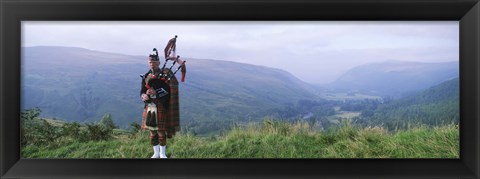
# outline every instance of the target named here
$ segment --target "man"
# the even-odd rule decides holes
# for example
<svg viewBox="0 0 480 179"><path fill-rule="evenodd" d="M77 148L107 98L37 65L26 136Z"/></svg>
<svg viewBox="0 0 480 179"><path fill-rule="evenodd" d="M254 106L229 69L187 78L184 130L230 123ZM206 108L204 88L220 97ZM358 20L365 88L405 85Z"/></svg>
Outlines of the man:
<svg viewBox="0 0 480 179"><path fill-rule="evenodd" d="M169 81L162 77L162 73L159 67L160 63L158 55L150 55L148 61L150 69L142 78L142 84L140 94L142 99L145 103L142 121L142 129L149 130L150 132L150 141L153 147L154 153L151 158L167 158L166 153L166 148L167 138L171 138L176 132L180 130L179 121L178 85L178 82L172 72L167 69L163 72L172 75Z"/></svg>

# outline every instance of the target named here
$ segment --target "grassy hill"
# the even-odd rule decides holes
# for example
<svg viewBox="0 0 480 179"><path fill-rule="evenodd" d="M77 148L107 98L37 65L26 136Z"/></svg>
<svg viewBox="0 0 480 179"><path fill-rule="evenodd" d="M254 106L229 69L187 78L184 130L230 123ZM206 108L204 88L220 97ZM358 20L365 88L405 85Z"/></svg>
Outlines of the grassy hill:
<svg viewBox="0 0 480 179"><path fill-rule="evenodd" d="M145 56L134 56L102 52L80 48L43 46L22 48L22 109L37 107L43 109L42 117L62 119L66 121L91 122L100 119L104 114L109 113L120 127L126 128L132 122L140 122L143 104L139 98L140 80L139 74L145 73L148 69ZM195 127L199 132L219 130L235 121L250 120L259 120L268 115L266 111L292 104L301 99L313 99L318 98L314 93L314 89L285 71L266 67L218 60L194 59L187 58L187 71L186 82L180 84L180 106L182 126Z"/></svg>
<svg viewBox="0 0 480 179"><path fill-rule="evenodd" d="M286 71L267 67L217 60L187 58L187 74L185 83L180 83L180 106L182 130L187 130L202 136L211 136L230 129L232 125L257 122L267 117L287 121L309 118L310 122L319 124L326 128L337 125L344 118L357 118L361 112L360 120L355 121L369 125L378 125L387 124L386 128L391 130L397 127L419 123L438 125L448 124L458 120L458 84L455 94L455 85L441 89L434 89L415 96L389 101L384 104L379 104L383 99L378 96L371 96L359 93L356 85L383 90L394 88L403 90L411 87L420 88L440 82L448 77L458 75L457 62L436 64L397 62L363 65L348 72L337 82L350 85L350 92L329 91L322 94L312 86L298 79ZM68 122L92 123L99 120L106 114L111 114L114 121L119 127L125 129L133 122L140 123L143 104L139 98L140 80L139 74L147 72L146 56L135 56L101 52L82 48L45 46L22 48L22 110L38 107L42 110L42 117L59 119ZM362 99L369 99L362 103ZM343 110L334 110L339 107Z"/></svg>
<svg viewBox="0 0 480 179"><path fill-rule="evenodd" d="M421 91L450 79L455 78L459 76L459 65L458 61L451 62L433 63L405 62L403 61L387 61L383 62L367 64L356 67L348 71L328 86L332 88L340 90L385 96L400 96L405 93Z"/></svg>
<svg viewBox="0 0 480 179"><path fill-rule="evenodd" d="M378 106L375 110L371 112L372 116L365 116L360 121L364 122L370 125L378 125L383 124L390 129L401 128L405 128L409 125L423 124L427 124L431 126L439 126L447 124L458 124L460 119L459 94L459 86L460 88L459 78L455 78L447 81L423 91L403 98L387 102Z"/></svg>
<svg viewBox="0 0 480 179"><path fill-rule="evenodd" d="M128 56L120 54L105 53L81 48L63 47L27 47L22 50L22 109L37 107L41 108L43 117L56 118L68 121L91 122L100 119L105 113L111 113L118 124L125 126L132 121L138 120L138 116L142 108L141 101L138 101L139 91L139 74L145 71L145 61L143 57L137 56Z"/></svg>
<svg viewBox="0 0 480 179"><path fill-rule="evenodd" d="M260 123L253 123L243 126L237 126L222 135L211 137L200 137L184 131L168 141L167 154L170 158L459 158L459 131L458 126L452 125L430 128L423 126L416 126L404 131L388 132L385 128L375 127L361 129L353 126L349 123L345 123L337 128L321 132L313 128L304 122L288 123L271 120L265 120ZM149 141L148 133L140 131L132 134L118 132L113 139L98 141L80 142L72 138L58 138L55 142L38 145L28 145L22 148L21 154L22 158L148 158L153 154Z"/></svg>

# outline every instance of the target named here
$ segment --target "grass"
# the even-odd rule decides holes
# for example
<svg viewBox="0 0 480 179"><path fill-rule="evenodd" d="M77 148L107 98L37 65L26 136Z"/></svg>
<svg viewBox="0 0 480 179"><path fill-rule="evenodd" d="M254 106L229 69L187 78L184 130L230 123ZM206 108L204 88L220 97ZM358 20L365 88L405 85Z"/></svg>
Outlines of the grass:
<svg viewBox="0 0 480 179"><path fill-rule="evenodd" d="M305 122L288 123L271 120L266 120L260 123L238 126L219 136L201 137L190 134L180 133L167 142L167 155L171 158L459 158L459 126L453 125L431 128L420 126L404 131L399 131L392 133L381 127L358 128L347 122L336 128L325 131L318 131L312 128ZM81 143L71 139L60 140L53 144L38 146L26 146L22 151L22 157L27 158L149 158L152 154L152 149L149 140L148 132L142 131L132 135L117 130L115 138L109 141L102 141Z"/></svg>

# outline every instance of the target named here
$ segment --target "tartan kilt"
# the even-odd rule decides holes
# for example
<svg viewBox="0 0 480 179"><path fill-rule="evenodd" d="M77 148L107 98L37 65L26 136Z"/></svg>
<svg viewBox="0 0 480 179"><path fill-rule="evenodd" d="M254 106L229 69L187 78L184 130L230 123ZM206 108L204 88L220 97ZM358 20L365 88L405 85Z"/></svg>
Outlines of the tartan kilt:
<svg viewBox="0 0 480 179"><path fill-rule="evenodd" d="M157 105L157 121L158 127L154 128L145 125L147 113L147 107L145 107L143 112L142 119L142 129L147 130L157 130L160 132L165 132L168 138L172 138L172 136L176 134L176 132L180 131L179 100L179 94L178 81L174 75L169 81L170 93L170 97L168 109L166 111L162 105ZM171 75L173 75L171 71Z"/></svg>
<svg viewBox="0 0 480 179"><path fill-rule="evenodd" d="M174 135L176 134L176 132L180 131L180 118L179 113L180 115L179 106L179 86L176 77L172 75L174 74L171 72L172 77L169 83L170 89L170 98L168 111L166 115L167 115L166 121L167 131L167 137L170 138Z"/></svg>

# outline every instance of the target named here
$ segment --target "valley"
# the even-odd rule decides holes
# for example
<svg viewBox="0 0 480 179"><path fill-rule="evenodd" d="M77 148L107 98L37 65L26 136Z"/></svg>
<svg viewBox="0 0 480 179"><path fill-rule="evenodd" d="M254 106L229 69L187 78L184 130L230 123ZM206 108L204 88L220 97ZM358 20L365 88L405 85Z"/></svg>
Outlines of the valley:
<svg viewBox="0 0 480 179"><path fill-rule="evenodd" d="M352 69L330 84L320 87L304 82L285 70L234 62L219 60L186 58L188 68L185 83L179 83L181 120L184 130L193 131L198 134L216 134L229 128L234 124L256 122L271 118L284 121L307 120L324 129L334 126L344 120L356 121L361 125L403 125L400 119L395 119L401 114L409 118L408 122L422 119L427 124L439 122L430 116L441 116L439 111L433 108L440 108L449 112L449 119L441 119L442 123L446 121L458 121L458 93L458 62L450 62L430 64L399 61L367 64ZM145 73L148 69L144 57L109 53L73 47L40 46L23 48L22 57L22 110L39 107L44 118L53 118L69 122L91 123L100 119L106 114L111 114L115 123L121 128L128 128L131 123L140 123L143 104L139 98L140 80L139 74ZM444 87L441 93L431 97L425 102L402 103L401 101L423 93L427 90L452 79L457 79ZM426 113L415 109L420 107L431 111ZM408 113L417 115L417 117L408 117Z"/></svg>

